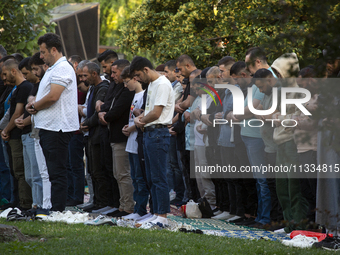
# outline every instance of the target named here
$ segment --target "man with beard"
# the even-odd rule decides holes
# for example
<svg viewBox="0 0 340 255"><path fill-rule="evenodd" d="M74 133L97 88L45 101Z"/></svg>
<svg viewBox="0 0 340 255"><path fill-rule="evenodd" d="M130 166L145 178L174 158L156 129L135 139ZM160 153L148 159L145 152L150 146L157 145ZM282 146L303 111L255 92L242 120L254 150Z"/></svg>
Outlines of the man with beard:
<svg viewBox="0 0 340 255"><path fill-rule="evenodd" d="M91 176L93 183L95 199L95 207L91 208L91 210L97 210L105 207L108 205L107 182L105 176L104 170L101 166L100 159L100 132L98 114L95 110L95 104L97 100L104 100L109 84L107 80L102 80L100 76L100 69L98 65L92 62L89 62L83 67L82 72L82 76L79 77L80 82L84 82L86 86L93 85L90 89L90 93L88 101L87 110L87 117L83 123L81 123L81 129L85 131L89 130L88 147L88 151L89 167L91 170Z"/></svg>
<svg viewBox="0 0 340 255"><path fill-rule="evenodd" d="M42 182L42 206L37 210L36 214L40 216L47 215L52 206L51 201L51 185L44 155L40 144L39 129L35 128L34 122L34 118L25 111L23 122L27 123L25 129L30 121L32 129L30 137L34 139L34 150L37 162L38 167ZM38 79L37 83L34 83L32 89L28 98L29 103L34 101L39 87L40 81L44 75L48 67L40 57L40 52L36 52L29 60L28 65L32 72ZM19 120L18 122L19 126L21 124Z"/></svg>
<svg viewBox="0 0 340 255"><path fill-rule="evenodd" d="M64 211L67 198L67 173L68 145L74 131L79 130L76 83L76 76L73 68L63 55L62 50L62 45L60 36L52 33L47 33L38 39L38 43L40 50L40 56L49 67L40 83L35 102L26 104L26 109L29 113L34 114L35 124L39 129L40 141L45 157L51 184L51 198L53 211Z"/></svg>
<svg viewBox="0 0 340 255"><path fill-rule="evenodd" d="M31 69L33 74L38 77L39 81L41 80L45 73L48 67L43 61L40 57L40 53L38 52L31 57L29 63L28 63Z"/></svg>
<svg viewBox="0 0 340 255"><path fill-rule="evenodd" d="M185 122L181 120L183 114L190 116L190 112L184 113L190 106L193 102L196 96L189 95L191 91L190 88L190 81L186 86L182 97L177 101L175 106L175 110L178 114L178 121L173 127L169 129L170 135L177 135L177 147L181 154L181 158L183 169L183 173L185 177L186 186L187 190L187 195L188 199L192 199L196 200L200 198L199 192L197 187L197 183L195 178L190 178L190 150L186 150L185 137ZM190 56L183 54L176 61L176 65L178 70L181 75L189 80L190 75L192 74L192 80L197 76L193 72L197 69L193 61Z"/></svg>
<svg viewBox="0 0 340 255"><path fill-rule="evenodd" d="M111 50L107 50L105 51L99 55L97 59L100 63L102 67L103 73L105 74L105 78L109 80L113 80L111 78L111 66L117 59L118 61L118 57L117 53Z"/></svg>
<svg viewBox="0 0 340 255"><path fill-rule="evenodd" d="M82 131L78 130L73 135L70 141L68 150L69 150L68 175L68 195L67 202L66 206L74 206L83 203L84 195L85 184L84 163L84 146L83 141L84 137ZM76 73L79 63L82 61L79 55L72 55L68 60L72 65ZM86 91L85 93L78 89L77 92L78 105L84 104L86 99ZM81 115L78 110L79 123L81 119ZM80 85L77 81L77 87Z"/></svg>
<svg viewBox="0 0 340 255"><path fill-rule="evenodd" d="M124 87L124 82L120 75L125 67L129 66L130 62L127 60L116 60L111 67L111 75L116 85L115 94L108 111L99 113L99 118L102 124L108 124L110 133L109 140L112 148L113 168L113 173L118 184L120 196L119 202L120 202L119 210L108 215L116 217L122 217L132 213L134 209L133 188L130 172L130 167L128 159L128 154L125 150L126 146L127 138L122 132L123 128L128 121L131 103L134 96L134 91L130 91Z"/></svg>
<svg viewBox="0 0 340 255"><path fill-rule="evenodd" d="M246 148L249 161L251 166L261 166L266 165L264 151L264 143L261 136L259 127L252 127L248 124L251 119L253 119L253 115L248 106L248 94L244 102L244 115L234 115L232 111L227 115L227 121L239 122L243 121L244 125L241 125L241 136ZM270 223L271 199L270 190L266 178L262 175L257 173L253 173L253 176L256 180L256 186L258 198L258 204L257 217L251 226L261 228ZM242 61L242 67L232 76L238 84L242 87L242 84L251 85L251 74L246 67L252 66ZM254 85L252 85L252 103L254 107L257 107L263 98L264 94L260 92L258 88Z"/></svg>
<svg viewBox="0 0 340 255"><path fill-rule="evenodd" d="M33 86L30 82L26 81L19 69L16 60L10 59L5 61L2 67L2 78L5 83L15 83L16 89L13 93L11 99L11 105L9 110L10 114L10 121L1 133L1 136L4 141L9 141L11 149L13 164L13 171L15 176L18 181L19 194L20 206L24 209L31 209L32 203L32 191L25 179L25 171L23 159L23 147L21 137L22 132L21 129L17 128L15 124L15 119L19 118L24 112L25 104L26 104L29 93ZM38 205L40 203L35 196L34 205Z"/></svg>
<svg viewBox="0 0 340 255"><path fill-rule="evenodd" d="M30 66L29 65L29 61L31 57L28 57L24 59L19 63L19 69L22 73L25 79L33 84L35 84L39 82L39 78L33 73Z"/></svg>
<svg viewBox="0 0 340 255"><path fill-rule="evenodd" d="M146 173L150 184L153 201L153 209L156 217L151 218L149 222L167 224L167 215L170 211L170 205L167 180L166 175L166 158L170 142L170 136L167 125L172 124L174 108L174 95L170 81L164 76L159 75L154 69L151 63L148 59L140 57L135 57L132 61L130 67L130 71L136 78L136 79L145 83L149 82L148 93L144 113L134 119L136 126L144 129L144 146Z"/></svg>

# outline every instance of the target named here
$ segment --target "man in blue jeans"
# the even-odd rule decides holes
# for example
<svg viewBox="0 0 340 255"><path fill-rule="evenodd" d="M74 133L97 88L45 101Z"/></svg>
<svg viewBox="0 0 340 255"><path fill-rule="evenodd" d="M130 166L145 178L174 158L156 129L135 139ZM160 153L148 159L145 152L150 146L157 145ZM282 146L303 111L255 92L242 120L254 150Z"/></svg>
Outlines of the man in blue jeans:
<svg viewBox="0 0 340 255"><path fill-rule="evenodd" d="M153 210L155 215L149 220L152 223L158 223L167 224L167 215L170 211L170 205L166 172L166 162L170 140L170 136L167 125L172 124L172 120L174 109L174 96L172 87L170 82L166 77L161 75L155 71L152 64L148 59L141 57L135 57L132 61L130 67L130 71L136 78L139 82L149 83L147 98L145 106L145 112L134 119L135 124L140 128L144 128L144 148L145 164L147 179L151 188L151 192L153 199Z"/></svg>

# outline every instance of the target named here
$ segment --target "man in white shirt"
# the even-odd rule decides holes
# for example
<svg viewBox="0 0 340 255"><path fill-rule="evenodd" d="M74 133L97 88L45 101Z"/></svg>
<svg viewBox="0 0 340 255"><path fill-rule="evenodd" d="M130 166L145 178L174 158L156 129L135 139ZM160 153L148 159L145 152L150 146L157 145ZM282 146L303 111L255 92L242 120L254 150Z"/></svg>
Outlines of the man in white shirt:
<svg viewBox="0 0 340 255"><path fill-rule="evenodd" d="M35 101L26 105L26 109L30 114L34 115L35 127L40 129L40 143L42 147L46 162L51 183L51 193L52 211L64 211L67 198L67 173L68 145L74 131L79 130L77 98L77 85L75 72L73 68L62 54L62 44L59 36L52 33L48 33L38 39L38 43L40 50L40 56L48 67L40 83Z"/></svg>
<svg viewBox="0 0 340 255"><path fill-rule="evenodd" d="M153 209L155 216L149 220L153 223L159 222L165 224L169 223L166 218L168 212L170 212L170 205L166 172L166 161L170 140L170 135L167 126L172 123L174 108L174 93L170 82L166 77L159 74L155 71L151 63L148 59L141 57L135 57L132 61L130 67L130 71L136 78L139 82L149 83L147 96L144 113L134 119L136 126L144 129L144 147L146 175L151 189L151 193L153 200Z"/></svg>

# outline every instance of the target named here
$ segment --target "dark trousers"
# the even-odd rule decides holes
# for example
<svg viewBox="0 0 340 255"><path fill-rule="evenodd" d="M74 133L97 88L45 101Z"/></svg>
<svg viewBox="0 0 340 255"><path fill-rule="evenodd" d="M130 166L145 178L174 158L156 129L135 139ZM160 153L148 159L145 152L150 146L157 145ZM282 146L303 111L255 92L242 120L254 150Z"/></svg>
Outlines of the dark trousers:
<svg viewBox="0 0 340 255"><path fill-rule="evenodd" d="M10 170L6 163L3 150L2 140L0 138L0 198L4 198L8 200L9 202L11 199L11 177Z"/></svg>
<svg viewBox="0 0 340 255"><path fill-rule="evenodd" d="M103 168L100 160L101 156L100 144L96 143L92 143L91 136L88 141L89 149L89 159L88 157L89 164L89 168L91 172L91 177L93 185L93 188L95 196L95 205L99 206L100 207L104 207L108 205L108 182Z"/></svg>
<svg viewBox="0 0 340 255"><path fill-rule="evenodd" d="M200 197L199 190L198 192L197 182L193 175L191 178L190 173L190 151L188 150L185 150L181 151L181 159L183 168L183 172L187 189L188 197L189 200L192 199L195 201L197 201Z"/></svg>
<svg viewBox="0 0 340 255"><path fill-rule="evenodd" d="M184 196L185 190L185 188L183 180L183 172L181 167L181 163L179 158L180 154L178 150L177 149L176 137L171 135L170 140L170 144L168 154L167 162L167 166L168 170L167 175L169 187L169 192L172 187L175 192L176 192L176 200L182 200Z"/></svg>
<svg viewBox="0 0 340 255"><path fill-rule="evenodd" d="M18 180L15 178L13 170L13 163L11 149L10 144L9 146L8 142L5 142L5 148L7 152L8 156L9 164L10 168L11 180L11 193L12 191L11 203L16 207L20 205L19 195L18 186Z"/></svg>
<svg viewBox="0 0 340 255"><path fill-rule="evenodd" d="M222 211L229 211L230 205L229 199L228 186L227 182L225 178L212 178L212 180L215 186L216 206ZM206 148L206 158L209 166L216 165L214 164L222 165L221 160L221 154L219 150L217 145L213 145L215 146L210 146Z"/></svg>
<svg viewBox="0 0 340 255"><path fill-rule="evenodd" d="M270 216L271 220L274 221L281 222L283 219L282 209L277 196L276 189L276 179L274 178L267 178L268 187L269 187L271 195L271 204L272 206ZM265 152L265 158L267 165L275 166L276 164L276 153L269 153Z"/></svg>
<svg viewBox="0 0 340 255"><path fill-rule="evenodd" d="M32 192L31 188L28 184L25 179L25 173L23 155L23 147L21 139L11 139L9 142L11 149L14 176L18 181L18 190L19 194L20 206L26 209L30 209L32 206Z"/></svg>
<svg viewBox="0 0 340 255"><path fill-rule="evenodd" d="M303 174L307 177L299 179L300 181L301 190L302 194L307 200L309 204L309 208L307 213L307 217L309 221L315 222L316 202L317 179L313 178L308 178L309 173L305 173ZM299 159L299 165L305 166L303 165L307 164L310 165L312 164L317 165L317 152L312 150L302 153L298 153Z"/></svg>
<svg viewBox="0 0 340 255"><path fill-rule="evenodd" d="M244 198L243 200L245 207L245 212L246 214L250 214L251 216L255 216L257 211L257 205L258 197L257 199L256 180L253 178L243 178L243 188L244 186L245 193L243 193ZM250 163L248 157L246 148L242 140L235 142L235 157L239 163L239 166L250 166Z"/></svg>
<svg viewBox="0 0 340 255"><path fill-rule="evenodd" d="M104 168L104 173L106 180L106 185L108 200L108 205L112 207L119 208L120 204L119 202L120 196L117 180L114 178L113 173L113 167L112 150L109 139L109 131L106 126L101 126L101 131L100 129L101 134L100 145L100 159L103 170Z"/></svg>
<svg viewBox="0 0 340 255"><path fill-rule="evenodd" d="M73 200L79 202L79 204L83 203L84 195L85 182L84 163L84 154L83 133L79 134L74 134L71 139L69 145L69 155L68 178L68 199Z"/></svg>
<svg viewBox="0 0 340 255"><path fill-rule="evenodd" d="M65 210L65 208L67 197L67 172L68 150L68 145L72 136L72 132L63 132L61 131L57 132L41 129L39 133L40 139L40 144L42 148L45 158L49 176L49 179L51 183L51 195L52 211L59 211L61 212Z"/></svg>
<svg viewBox="0 0 340 255"><path fill-rule="evenodd" d="M244 204L243 199L244 188L243 187L243 183L242 179L237 178L233 178L232 174L229 174L226 179L227 185L228 183L228 188L230 207L229 211L231 215L243 216L245 212ZM235 157L235 151L233 147L222 147L221 145L220 149L221 153L222 165L225 166L229 165L234 166L236 166L238 170L239 168L239 163L235 161L237 160Z"/></svg>

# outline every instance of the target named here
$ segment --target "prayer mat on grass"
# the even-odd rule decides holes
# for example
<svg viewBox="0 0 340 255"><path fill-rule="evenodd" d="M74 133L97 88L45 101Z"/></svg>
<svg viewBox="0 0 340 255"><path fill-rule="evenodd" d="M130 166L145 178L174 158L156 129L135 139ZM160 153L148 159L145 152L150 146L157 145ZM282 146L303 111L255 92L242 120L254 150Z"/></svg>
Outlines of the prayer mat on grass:
<svg viewBox="0 0 340 255"><path fill-rule="evenodd" d="M238 226L234 224L221 220L211 219L193 219L183 218L175 216L169 215L168 218L175 222L180 223L191 226L192 229L198 229L203 230L204 234L230 237L248 239L254 240L257 239L263 239L275 241L287 240L291 239L284 233L277 233L269 231L242 226Z"/></svg>
<svg viewBox="0 0 340 255"><path fill-rule="evenodd" d="M277 233L269 231L261 231L243 230L239 231L229 230L222 230L221 232L224 236L228 237L232 237L239 238L255 240L260 239L270 240L275 241L290 240L290 237L285 233Z"/></svg>
<svg viewBox="0 0 340 255"><path fill-rule="evenodd" d="M186 224L192 226L193 229L208 230L246 230L263 231L265 230L255 229L243 226L238 226L234 224L226 222L226 221L214 219L201 219L203 218L197 219L192 219L179 217L177 216L169 215L168 218L179 223Z"/></svg>

